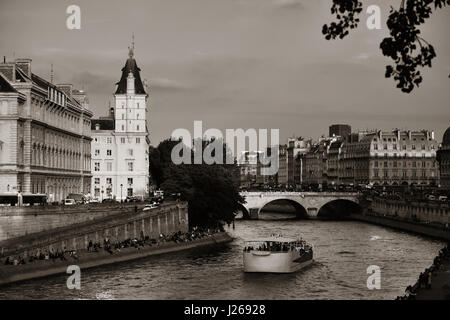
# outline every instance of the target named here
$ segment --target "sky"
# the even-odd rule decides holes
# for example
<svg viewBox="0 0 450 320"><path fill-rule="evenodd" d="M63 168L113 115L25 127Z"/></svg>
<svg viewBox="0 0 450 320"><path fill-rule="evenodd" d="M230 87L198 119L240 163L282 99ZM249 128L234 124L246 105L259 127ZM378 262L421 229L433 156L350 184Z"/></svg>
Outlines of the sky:
<svg viewBox="0 0 450 320"><path fill-rule="evenodd" d="M439 9L421 28L422 36L434 46L437 54L432 68L422 69L424 82L409 95L397 89L393 80L384 78L385 66L391 61L382 55L379 44L389 33L385 24L390 6L399 7L399 0L363 0L364 7L359 27L343 40L326 41L321 33L323 24L333 20L330 10L332 0L97 0L93 1L75 0L0 0L0 55L9 60L24 57L33 59L31 71L49 80L52 63L54 72L54 83L70 83L87 91L94 117L105 116L128 53L133 33L135 38L135 58L141 70L141 78L146 79L150 89L148 118L151 144L156 145L179 127L193 132L194 120L202 120L203 128L234 129L279 129L281 143L291 136L315 138L328 133L328 125L335 123L351 124L353 131L369 129L433 129L439 142L450 123L450 27L450 8ZM66 26L66 8L73 3L81 8L81 30L69 30ZM366 8L373 4L380 5L382 25L381 30L368 30Z"/></svg>

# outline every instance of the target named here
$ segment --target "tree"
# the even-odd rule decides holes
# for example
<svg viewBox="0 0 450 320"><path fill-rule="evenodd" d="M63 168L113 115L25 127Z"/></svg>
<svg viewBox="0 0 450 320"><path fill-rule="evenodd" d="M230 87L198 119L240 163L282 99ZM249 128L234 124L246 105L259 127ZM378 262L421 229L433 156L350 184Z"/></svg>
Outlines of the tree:
<svg viewBox="0 0 450 320"><path fill-rule="evenodd" d="M167 194L180 194L182 200L188 201L189 207L189 222L191 226L214 227L218 226L223 222L229 223L234 220L234 215L239 209L244 200L239 193L239 181L236 177L236 165L216 164L209 165L205 164L183 164L175 165L171 159L171 150L179 141L164 140L157 148L152 148L150 154L150 165L152 172L156 172L158 176L154 178L157 185ZM208 142L202 142L203 150L208 144Z"/></svg>
<svg viewBox="0 0 450 320"><path fill-rule="evenodd" d="M390 14L387 21L387 26L391 35L383 39L380 45L383 55L392 59L395 64L386 66L385 78L392 78L397 82L397 86L402 92L409 93L422 82L422 76L418 68L427 66L431 68L431 61L436 55L435 51L433 46L420 36L419 26L423 24L431 16L433 4L435 10L450 5L450 0L401 0L399 10L395 9L391 6ZM360 20L358 17L362 10L362 3L358 0L334 0L331 9L331 13L335 15L338 21L323 25L322 32L327 40L339 38L342 39L349 34L349 30L357 27Z"/></svg>

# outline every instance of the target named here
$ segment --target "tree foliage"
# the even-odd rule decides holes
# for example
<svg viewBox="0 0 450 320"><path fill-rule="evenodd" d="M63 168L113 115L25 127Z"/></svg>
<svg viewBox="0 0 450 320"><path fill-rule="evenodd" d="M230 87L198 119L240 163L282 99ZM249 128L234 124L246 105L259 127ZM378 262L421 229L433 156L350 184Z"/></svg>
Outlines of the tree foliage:
<svg viewBox="0 0 450 320"><path fill-rule="evenodd" d="M152 174L156 184L163 190L166 195L179 194L182 200L188 201L189 207L189 222L191 226L212 227L216 227L223 222L228 223L234 220L234 215L239 209L244 200L239 193L239 182L236 165L218 164L209 165L205 164L186 164L174 165L171 159L171 150L179 141L164 140L157 148L152 148L150 154L150 166ZM203 143L203 148L207 147L207 143ZM189 149L192 159L194 154Z"/></svg>
<svg viewBox="0 0 450 320"><path fill-rule="evenodd" d="M433 9L441 8L450 5L450 0L401 0L399 10L391 6L390 13L386 23L389 30L390 36L383 39L380 45L383 55L393 59L393 65L386 66L385 78L393 77L398 87L402 92L409 93L422 82L422 78L419 67L432 66L432 60L436 54L433 46L420 36L420 32L419 27L431 16ZM362 2L357 0L334 0L330 11L337 17L337 22L332 22L323 26L322 32L327 40L339 38L342 39L349 34L349 30L357 27L359 22L358 17L362 10Z"/></svg>

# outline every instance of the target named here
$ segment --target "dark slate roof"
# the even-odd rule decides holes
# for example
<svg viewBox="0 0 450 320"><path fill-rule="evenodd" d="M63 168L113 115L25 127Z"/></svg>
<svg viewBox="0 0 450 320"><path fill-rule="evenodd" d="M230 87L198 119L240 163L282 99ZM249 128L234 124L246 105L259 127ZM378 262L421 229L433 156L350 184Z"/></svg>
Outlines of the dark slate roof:
<svg viewBox="0 0 450 320"><path fill-rule="evenodd" d="M115 120L112 118L108 119L92 119L91 122L91 130L94 131L96 130L96 124L99 124L100 126L99 130L115 130Z"/></svg>
<svg viewBox="0 0 450 320"><path fill-rule="evenodd" d="M115 94L126 94L127 88L127 78L130 71L131 71L135 79L135 94L146 94L140 75L140 69L137 65L136 61L133 57L132 51L130 52L130 56L127 60L124 67L122 69L122 75L120 81L116 83L118 85Z"/></svg>
<svg viewBox="0 0 450 320"><path fill-rule="evenodd" d="M450 126L445 132L443 136L443 138L442 145L445 146L450 146Z"/></svg>
<svg viewBox="0 0 450 320"><path fill-rule="evenodd" d="M0 74L0 92L17 92L17 90L3 77L4 76Z"/></svg>

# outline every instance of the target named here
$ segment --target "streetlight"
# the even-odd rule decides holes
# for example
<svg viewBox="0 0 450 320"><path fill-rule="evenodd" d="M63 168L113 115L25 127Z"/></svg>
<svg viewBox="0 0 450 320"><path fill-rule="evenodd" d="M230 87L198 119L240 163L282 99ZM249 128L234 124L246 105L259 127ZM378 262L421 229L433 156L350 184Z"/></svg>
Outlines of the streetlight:
<svg viewBox="0 0 450 320"><path fill-rule="evenodd" d="M123 201L122 192L123 186L123 184L120 184L121 190L121 204Z"/></svg>

